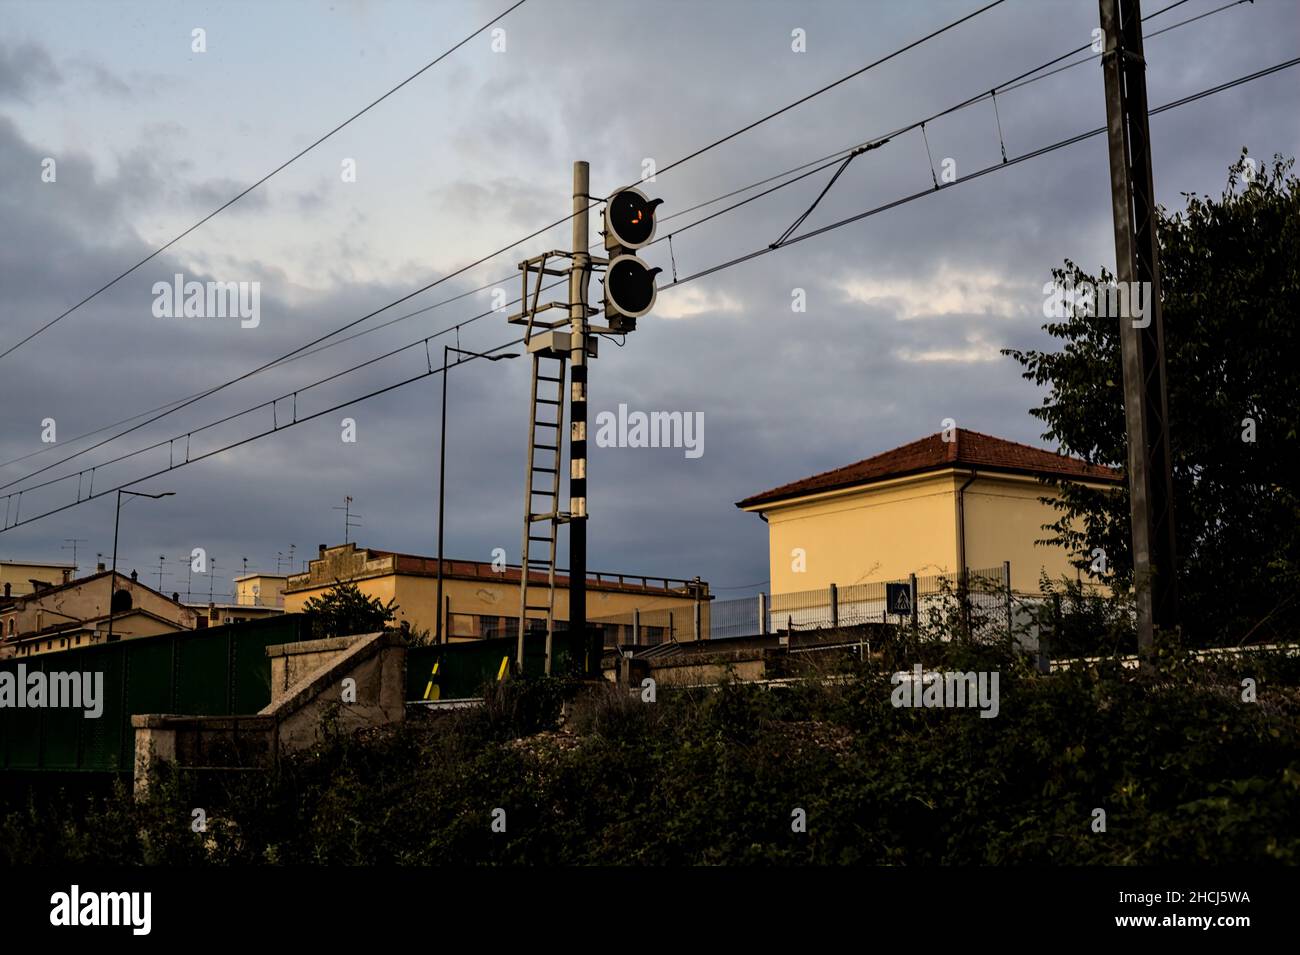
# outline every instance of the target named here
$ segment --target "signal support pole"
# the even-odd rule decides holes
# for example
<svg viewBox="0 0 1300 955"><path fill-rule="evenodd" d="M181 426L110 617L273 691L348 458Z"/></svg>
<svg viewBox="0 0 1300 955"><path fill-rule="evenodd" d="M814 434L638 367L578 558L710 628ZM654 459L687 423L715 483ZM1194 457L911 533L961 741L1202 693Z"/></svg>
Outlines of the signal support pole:
<svg viewBox="0 0 1300 955"><path fill-rule="evenodd" d="M587 467L587 302L591 265L589 252L589 163L576 160L573 166L572 264L569 285L569 314L571 321L570 465L569 582L569 627L571 632L578 634L584 648L586 676L600 676L600 650L592 648L587 638L586 587L587 543L587 510L586 489Z"/></svg>
<svg viewBox="0 0 1300 955"><path fill-rule="evenodd" d="M1119 317L1127 441L1134 584L1137 604L1139 654L1146 668L1152 661L1155 631L1175 626L1177 618L1176 552L1159 263L1140 9L1139 0L1099 0L1101 26L1106 39L1103 56L1116 254L1116 275L1118 283L1149 283L1149 323L1139 328L1130 315Z"/></svg>

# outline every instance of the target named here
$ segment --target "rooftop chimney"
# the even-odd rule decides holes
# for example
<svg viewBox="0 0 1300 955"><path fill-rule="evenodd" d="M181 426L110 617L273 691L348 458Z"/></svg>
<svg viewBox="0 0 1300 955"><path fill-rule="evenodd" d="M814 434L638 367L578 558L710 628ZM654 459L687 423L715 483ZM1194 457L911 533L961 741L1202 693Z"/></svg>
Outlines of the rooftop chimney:
<svg viewBox="0 0 1300 955"><path fill-rule="evenodd" d="M179 602L179 593L174 591L170 598L175 602Z"/></svg>
<svg viewBox="0 0 1300 955"><path fill-rule="evenodd" d="M138 572L134 568L130 575L130 578L133 583L138 581Z"/></svg>
<svg viewBox="0 0 1300 955"><path fill-rule="evenodd" d="M99 562L96 566L96 572L99 573L105 572L107 568L104 562Z"/></svg>

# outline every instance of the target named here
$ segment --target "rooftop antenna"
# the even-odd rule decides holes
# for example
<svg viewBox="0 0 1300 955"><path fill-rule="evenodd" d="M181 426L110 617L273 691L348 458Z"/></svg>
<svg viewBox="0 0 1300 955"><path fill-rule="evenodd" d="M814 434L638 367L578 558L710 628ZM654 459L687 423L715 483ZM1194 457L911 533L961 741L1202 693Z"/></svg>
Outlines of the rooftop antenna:
<svg viewBox="0 0 1300 955"><path fill-rule="evenodd" d="M192 601L192 580L193 564L190 558L178 558L185 566L187 570L186 593L187 602Z"/></svg>
<svg viewBox="0 0 1300 955"><path fill-rule="evenodd" d="M72 538L68 539L64 539L65 542L61 549L66 550L71 549L73 561L73 576L76 576L79 569L77 559L77 554L78 544L87 542L86 539L81 539Z"/></svg>
<svg viewBox="0 0 1300 955"><path fill-rule="evenodd" d="M341 507L336 506L332 509L345 511L345 544L350 543L350 528L362 526L359 521L353 521L352 518L360 515L351 515L350 508L353 499L350 495L345 497L345 505Z"/></svg>
<svg viewBox="0 0 1300 955"><path fill-rule="evenodd" d="M159 555L159 568L158 572L159 578L158 589L160 593L163 589L164 565L166 559L164 555ZM167 576L172 576L171 572L164 575Z"/></svg>

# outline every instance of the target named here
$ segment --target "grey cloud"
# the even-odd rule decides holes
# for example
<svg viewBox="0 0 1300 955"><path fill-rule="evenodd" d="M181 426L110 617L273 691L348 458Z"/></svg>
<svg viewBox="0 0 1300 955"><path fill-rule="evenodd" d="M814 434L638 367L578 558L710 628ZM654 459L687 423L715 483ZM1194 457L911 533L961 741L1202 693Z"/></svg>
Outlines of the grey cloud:
<svg viewBox="0 0 1300 955"><path fill-rule="evenodd" d="M617 407L704 412L705 455L689 461L679 451L597 448L591 454L592 567L705 578L721 587L767 578L765 525L732 505L744 496L905 443L954 418L963 426L1037 444L1040 426L1026 413L1041 397L1010 361L917 360L927 354L1043 343L1040 285L1067 255L1087 267L1113 260L1104 141L1098 139L1023 163L661 294L664 313L698 289L703 311L676 321L652 313L621 349L605 339L591 375L592 413ZM463 120L436 131L451 167L393 185L402 197L434 200L446 235L494 208L510 224L482 248L456 247L456 266L567 211L569 161L589 158L596 190L635 178L646 155L663 165L958 15L955 7L928 5L877 6L665 3L656 17L614 3L522 8L511 26L511 53L485 66L481 51L422 77L422 95L456 96ZM250 231L288 214L314 213L294 241L336 279L331 287L291 291L287 269L225 250L264 285L262 327L254 333L211 324L161 323L148 314L150 283L183 268L183 255L166 254L32 344L27 360L5 365L6 387L31 399L0 403L0 461L31 450L47 413L67 436L237 375L428 281L430 265L387 235L378 205L325 229L332 196L301 179L278 181L235 222ZM179 497L129 513L122 548L137 562L206 545L226 577L244 555L265 570L293 542L302 558L344 536L338 505L350 493L365 523L358 538L377 547L426 553L434 551L440 381L435 376L152 481ZM665 175L647 188L672 212L945 107L1088 39L1095 7L1042 4L996 14L823 96ZM0 201L7 230L25 241L0 245L0 316L9 336L59 312L148 250L128 225L147 203L212 204L239 189L218 166L189 168L143 150L116 179L97 179L88 160L62 157L57 190L39 183L40 149L0 120ZM456 367L449 378L448 551L485 560L498 545L517 557L528 363L522 360ZM1160 198L1177 206L1180 190L1216 191L1243 141L1259 156L1300 147L1285 75L1153 119ZM1152 41L1154 103L1291 56L1285 12L1246 5ZM122 443L132 448L187 430L463 320L487 306L473 297L249 380ZM1092 64L998 97L1006 148L1013 155L1103 123L1099 74ZM677 268L683 276L773 241L817 196L829 171L673 239ZM913 132L855 161L804 226L808 230L931 186L924 142ZM0 537L1 551L57 558L63 537L91 538L91 552L111 546L112 506L102 499ZM934 158L955 157L960 175L1001 160L991 104L985 103L928 128ZM302 415L425 370L450 335L332 384L298 394ZM528 251L520 249L377 318L384 320L509 272ZM403 99L367 118L366 137L395 150L408 145ZM623 86L629 20L655 63L652 80ZM518 334L496 315L462 329L461 346L488 349ZM952 275L988 276L988 299L935 303ZM521 55L563 46L569 14L587 17L581 60ZM266 409L195 439L196 450L271 425ZM907 298L846 299L846 277L909 290ZM402 281L357 283L358 264L388 260ZM787 53L792 27L808 29L809 53ZM358 445L339 441L341 417L357 418ZM807 289L808 312L790 312L790 288ZM672 274L666 242L644 254ZM663 224L671 232L717 206Z"/></svg>
<svg viewBox="0 0 1300 955"><path fill-rule="evenodd" d="M29 102L35 90L43 86L56 86L62 83L62 76L47 51L34 43L11 43L0 41L0 99L14 99Z"/></svg>

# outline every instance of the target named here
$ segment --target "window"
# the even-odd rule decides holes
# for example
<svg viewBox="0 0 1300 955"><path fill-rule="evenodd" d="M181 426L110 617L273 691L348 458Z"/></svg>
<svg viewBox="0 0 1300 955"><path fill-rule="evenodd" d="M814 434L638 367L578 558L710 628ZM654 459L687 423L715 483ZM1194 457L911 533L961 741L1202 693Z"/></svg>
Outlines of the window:
<svg viewBox="0 0 1300 955"><path fill-rule="evenodd" d="M118 613L131 610L133 606L133 600L130 593L125 589L119 589L113 593L111 604L111 613Z"/></svg>
<svg viewBox="0 0 1300 955"><path fill-rule="evenodd" d="M448 625L450 636L459 638L476 639L480 636L479 616L471 614L451 613L449 617Z"/></svg>

